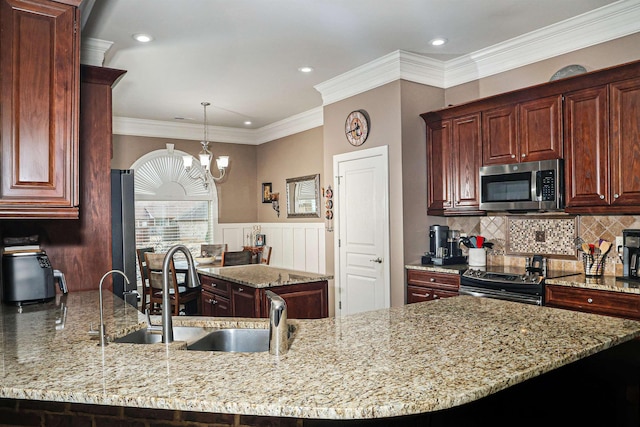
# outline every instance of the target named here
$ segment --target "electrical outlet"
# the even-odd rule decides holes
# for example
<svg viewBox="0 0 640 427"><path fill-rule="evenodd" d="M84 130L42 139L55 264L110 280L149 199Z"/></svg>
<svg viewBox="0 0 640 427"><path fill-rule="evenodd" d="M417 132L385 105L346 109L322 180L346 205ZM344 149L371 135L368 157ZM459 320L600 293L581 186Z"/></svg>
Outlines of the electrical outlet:
<svg viewBox="0 0 640 427"><path fill-rule="evenodd" d="M615 248L616 252L620 252L622 249L623 244L624 246L623 237L624 236L616 236L615 239Z"/></svg>

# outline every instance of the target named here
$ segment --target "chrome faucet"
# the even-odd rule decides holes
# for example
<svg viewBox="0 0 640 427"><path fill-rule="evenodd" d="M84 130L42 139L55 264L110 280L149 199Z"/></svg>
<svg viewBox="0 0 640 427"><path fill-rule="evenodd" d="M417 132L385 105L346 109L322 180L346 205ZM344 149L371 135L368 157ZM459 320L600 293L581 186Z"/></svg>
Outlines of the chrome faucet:
<svg viewBox="0 0 640 427"><path fill-rule="evenodd" d="M195 266L192 256L187 247L183 245L175 245L169 249L163 261L162 272L162 292L163 296L162 303L162 343L170 343L174 341L173 327L172 322L169 289L169 273L170 263L173 256L177 251L181 251L185 255L188 265L187 279L191 281L191 286L196 287L200 285Z"/></svg>
<svg viewBox="0 0 640 427"><path fill-rule="evenodd" d="M100 340L99 345L103 347L107 345L106 340L106 328L104 323L103 310L103 306L102 287L104 279L110 274L114 273L118 273L122 275L125 279L126 283L129 284L129 280L123 272L119 270L110 270L103 275L100 281L99 288L99 298L100 320L100 327L99 334Z"/></svg>
<svg viewBox="0 0 640 427"><path fill-rule="evenodd" d="M287 353L289 346L289 333L287 321L287 308L286 303L283 298L271 291L267 290L266 295L270 302L269 319L269 353L273 355L281 355Z"/></svg>

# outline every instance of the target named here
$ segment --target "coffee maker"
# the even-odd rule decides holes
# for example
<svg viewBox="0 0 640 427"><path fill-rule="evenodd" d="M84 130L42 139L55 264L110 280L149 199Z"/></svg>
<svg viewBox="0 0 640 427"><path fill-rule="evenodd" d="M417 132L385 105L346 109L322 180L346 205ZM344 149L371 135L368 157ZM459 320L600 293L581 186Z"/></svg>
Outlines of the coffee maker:
<svg viewBox="0 0 640 427"><path fill-rule="evenodd" d="M441 225L432 225L429 232L430 242L430 252L433 258L434 257L444 258L446 255L442 249L447 249L447 238L449 227Z"/></svg>
<svg viewBox="0 0 640 427"><path fill-rule="evenodd" d="M624 279L640 280L640 229L627 229L623 231L623 273Z"/></svg>

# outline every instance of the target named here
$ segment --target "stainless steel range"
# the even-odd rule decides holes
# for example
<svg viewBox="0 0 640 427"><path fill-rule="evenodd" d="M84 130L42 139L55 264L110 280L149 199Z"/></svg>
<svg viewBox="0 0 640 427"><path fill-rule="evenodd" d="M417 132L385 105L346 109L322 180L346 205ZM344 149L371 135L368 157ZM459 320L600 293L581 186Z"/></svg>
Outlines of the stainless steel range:
<svg viewBox="0 0 640 427"><path fill-rule="evenodd" d="M541 270L534 268L523 269L515 267L489 266L481 270L472 268L465 271L461 277L460 294L500 299L538 305L544 305L544 284L545 278L554 278L578 274L573 272L558 272L550 271L543 275Z"/></svg>

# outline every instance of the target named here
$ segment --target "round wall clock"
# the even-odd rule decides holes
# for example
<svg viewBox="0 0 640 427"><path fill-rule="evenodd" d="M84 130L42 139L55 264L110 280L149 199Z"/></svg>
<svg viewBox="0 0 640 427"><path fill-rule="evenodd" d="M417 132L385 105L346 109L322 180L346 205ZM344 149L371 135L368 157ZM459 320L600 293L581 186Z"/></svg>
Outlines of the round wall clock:
<svg viewBox="0 0 640 427"><path fill-rule="evenodd" d="M370 126L369 116L365 110L357 110L350 113L347 117L345 124L345 133L349 143L354 146L360 146L365 142L369 134Z"/></svg>

